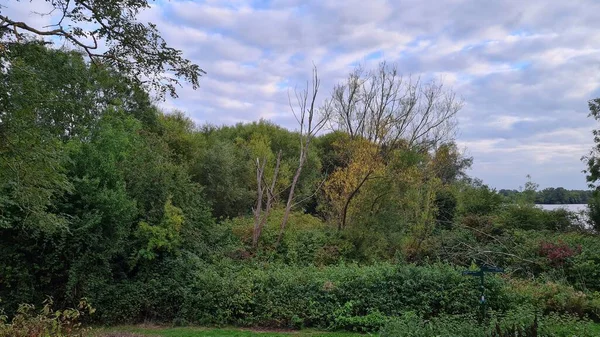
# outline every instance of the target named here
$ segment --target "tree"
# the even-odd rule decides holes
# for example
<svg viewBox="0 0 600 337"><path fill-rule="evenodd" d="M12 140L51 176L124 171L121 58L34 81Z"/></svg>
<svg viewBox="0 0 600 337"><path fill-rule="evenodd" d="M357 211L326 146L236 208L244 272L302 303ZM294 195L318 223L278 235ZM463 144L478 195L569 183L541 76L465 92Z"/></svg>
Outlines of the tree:
<svg viewBox="0 0 600 337"><path fill-rule="evenodd" d="M430 148L442 142L452 139L456 123L456 114L462 107L462 101L450 90L445 90L443 84L433 80L424 83L419 79L405 78L400 75L396 66L382 62L376 70L367 72L360 66L353 71L345 82L339 84L334 88L332 98L332 118L334 122L334 128L347 132L352 138L361 137L387 148L393 148L400 142L406 142L408 147L418 144Z"/></svg>
<svg viewBox="0 0 600 337"><path fill-rule="evenodd" d="M312 80L309 87L308 81L305 89L301 91L295 90L295 96L298 110L294 109L290 98L289 103L293 114L300 127L299 134L300 151L298 161L297 168L292 180L289 191L284 213L282 220L276 245L279 245L283 237L291 210L294 205L295 190L303 168L306 163L311 143L316 134L325 126L329 119L330 111L328 101L320 108L316 106L317 97L320 85L320 81L316 67L313 67Z"/></svg>
<svg viewBox="0 0 600 337"><path fill-rule="evenodd" d="M534 204L535 202L537 189L540 188L538 184L532 181L531 177L528 173L526 176L527 181L525 182L524 187L521 187L521 192L518 198L517 197L517 202L523 204Z"/></svg>
<svg viewBox="0 0 600 337"><path fill-rule="evenodd" d="M199 66L184 58L181 51L168 46L153 23L145 24L137 21L136 16L139 12L150 7L148 0L105 0L101 1L89 0L46 0L53 9L48 13L40 13L54 18L54 23L47 27L40 28L3 14L1 8L9 5L0 5L0 52L4 49L7 41L27 41L27 36L59 38L82 50L92 63L109 65L136 82L156 91L161 96L168 92L171 96L176 97L175 87L180 84L179 77L191 83L193 88L198 88L200 78L205 72ZM20 1L12 0L11 4L16 7Z"/></svg>
<svg viewBox="0 0 600 337"><path fill-rule="evenodd" d="M460 215L475 215L480 216L491 215L499 209L503 201L502 195L492 188L484 184L481 180L476 179L472 181L465 181L459 184L458 203L458 210Z"/></svg>
<svg viewBox="0 0 600 337"><path fill-rule="evenodd" d="M380 155L377 145L370 142L364 139L357 139L345 141L343 140L334 145L341 151L346 152L345 161L345 165L335 170L328 178L324 186L324 192L330 207L330 213L337 218L338 226L338 230L346 229L349 210L351 201L356 197L358 192L373 175L381 176L385 167L384 163Z"/></svg>
<svg viewBox="0 0 600 337"><path fill-rule="evenodd" d="M453 136L457 112L462 108L462 101L451 91L444 89L443 84L435 81L423 83L419 80L406 79L401 76L395 66L382 62L376 70L367 72L360 65L351 73L345 82L339 84L334 88L331 100L333 127L349 134L351 139L362 139L374 145L375 149L369 151L371 159L364 163L360 171L354 171L361 176L351 178L359 183L347 184L352 190L348 192L342 209L340 229L345 228L349 205L366 182L377 177L374 173L379 166L374 164L381 160L385 161L390 153L399 148L409 149L416 147L425 152L444 143L449 143ZM453 170L455 176L465 166L469 164L468 160ZM449 157L453 149L448 149Z"/></svg>
<svg viewBox="0 0 600 337"><path fill-rule="evenodd" d="M587 163L587 167L584 171L589 188L594 189L594 196L589 200L590 212L590 218L596 231L600 230L600 186L598 182L600 179L600 129L593 130L594 147L590 151L587 156L582 157L582 160ZM588 102L590 112L588 116L593 118L597 121L600 121L600 98L596 98Z"/></svg>
<svg viewBox="0 0 600 337"><path fill-rule="evenodd" d="M458 150L456 143L452 142L442 144L436 148L432 159L433 169L437 177L440 178L443 184L451 184L459 179L463 179L467 177L465 170L471 167L473 161L473 157L464 157Z"/></svg>
<svg viewBox="0 0 600 337"><path fill-rule="evenodd" d="M208 233L215 237L212 217L201 187L191 180L189 166L197 157L190 144L197 148L190 124L176 116L161 117L145 92L109 68L85 62L79 53L46 48L41 42L27 43L9 43L0 76L0 137L0 255L6 258L0 261L0 295L3 307L9 312L21 302L38 302L46 295L53 296L61 307L79 296L88 296L97 303L112 301L105 291L123 284L129 286L137 279L147 277L149 271L166 270L164 262L187 254L196 258L215 252L208 248Z"/></svg>

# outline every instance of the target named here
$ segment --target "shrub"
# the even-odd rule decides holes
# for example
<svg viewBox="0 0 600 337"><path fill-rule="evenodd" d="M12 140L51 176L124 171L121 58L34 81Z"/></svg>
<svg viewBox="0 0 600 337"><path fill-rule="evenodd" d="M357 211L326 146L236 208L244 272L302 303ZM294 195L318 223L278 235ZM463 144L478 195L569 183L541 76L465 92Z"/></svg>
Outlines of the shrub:
<svg viewBox="0 0 600 337"><path fill-rule="evenodd" d="M552 282L531 282L513 279L508 281L508 286L511 291L508 294L508 301L514 304L528 304L546 313L571 314L575 314L581 316L588 315L594 318L599 318L597 315L600 310L598 303L593 296L577 290L570 286Z"/></svg>
<svg viewBox="0 0 600 337"><path fill-rule="evenodd" d="M569 337L573 336L582 337L591 337L597 335L591 322L567 315L560 315L540 316L532 307L522 307L502 315L494 315L488 320L481 324L476 321L472 316L445 316L429 319L424 319L413 312L405 313L399 317L392 320L382 328L380 337L431 337L435 336L452 337Z"/></svg>
<svg viewBox="0 0 600 337"><path fill-rule="evenodd" d="M460 215L490 215L496 213L503 201L502 196L492 189L485 185L476 184L472 185L464 186L458 195L458 210Z"/></svg>
<svg viewBox="0 0 600 337"><path fill-rule="evenodd" d="M6 316L0 316L0 337L45 337L49 336L56 337L79 337L88 335L89 329L83 328L79 322L80 318L86 313L93 314L94 310L85 299L81 300L77 308L66 309L61 311L52 309L53 302L52 299L48 298L39 312L36 314L35 306L28 304L24 304L20 305L18 311L9 323Z"/></svg>
<svg viewBox="0 0 600 337"><path fill-rule="evenodd" d="M456 337L488 337L486 331L480 327L474 319L468 316L444 317L435 318L427 320L422 318L414 312L408 312L403 314L398 318L393 320L384 327L380 333L380 337L429 337L433 336Z"/></svg>
<svg viewBox="0 0 600 337"><path fill-rule="evenodd" d="M329 328L333 330L344 330L365 332L376 331L380 330L390 319L389 317L384 315L376 309L362 316L355 316L353 308L356 302L349 301L341 308L334 312L334 322Z"/></svg>
<svg viewBox="0 0 600 337"><path fill-rule="evenodd" d="M540 245L540 254L545 257L549 260L551 264L555 266L564 264L566 260L573 257L581 252L581 246L577 246L576 248L572 248L567 244L562 241L555 243L546 241L542 241Z"/></svg>
<svg viewBox="0 0 600 337"><path fill-rule="evenodd" d="M594 190L593 197L589 199L588 204L588 212L587 210L588 220L590 225L596 232L600 232L600 192Z"/></svg>
<svg viewBox="0 0 600 337"><path fill-rule="evenodd" d="M447 229L451 229L454 219L456 211L457 205L457 199L455 195L450 191L446 189L442 189L436 193L435 201L435 205L437 210L436 217L436 224L441 228Z"/></svg>
<svg viewBox="0 0 600 337"><path fill-rule="evenodd" d="M488 241L494 236L498 236L503 234L502 227L498 223L496 217L487 215L467 215L461 218L461 223L462 225L475 230L474 231L476 236L479 241Z"/></svg>
<svg viewBox="0 0 600 337"><path fill-rule="evenodd" d="M300 212L291 212L289 220L289 225L279 246L275 248L275 243L278 236L279 227L284 213L282 209L273 209L263 229L259 243L259 249L256 251L251 248L251 243L253 223L253 218L249 216L238 217L224 221L222 226L230 228L234 236L238 238L240 242L235 252L228 255L241 259L253 256L261 260L277 260L284 263L294 265L329 264L338 262L345 253L349 250L348 243L340 239L337 231L329 227L320 219L311 215Z"/></svg>
<svg viewBox="0 0 600 337"><path fill-rule="evenodd" d="M516 229L535 230L539 230L566 231L578 227L576 215L572 212L563 209L559 209L547 211L535 206L534 204L509 204L504 207L500 214L500 221L504 227Z"/></svg>
<svg viewBox="0 0 600 337"><path fill-rule="evenodd" d="M445 265L436 265L425 267L379 264L371 266L343 265L322 268L312 267L294 267L262 264L263 268L206 268L197 275L196 285L182 304L182 314L187 321L209 324L257 325L279 327L294 327L300 324L308 327L337 328L359 331L374 331L386 321L384 317L395 316L409 309L427 317L443 314L454 314L477 311L478 290L475 280L463 276L452 267ZM502 310L499 300L502 282L493 278L488 281L488 297L494 308Z"/></svg>
<svg viewBox="0 0 600 337"><path fill-rule="evenodd" d="M256 326L287 328L307 327L341 329L356 331L376 331L391 317L400 316L403 312L412 311L424 318L452 315L476 315L479 309L478 304L479 293L478 280L461 275L460 271L449 265L437 264L422 266L383 263L367 266L344 264L324 267L283 265L279 263L206 263L183 259L157 268L171 270L169 274L152 274L134 282L120 283L95 291L94 302L98 308L97 320L103 323L129 323L151 320L156 322L186 324ZM486 297L491 311L502 312L513 309L523 303L528 303L545 312L587 314L596 318L600 302L596 297L556 283L537 283L529 281L514 281L495 276L486 278Z"/></svg>

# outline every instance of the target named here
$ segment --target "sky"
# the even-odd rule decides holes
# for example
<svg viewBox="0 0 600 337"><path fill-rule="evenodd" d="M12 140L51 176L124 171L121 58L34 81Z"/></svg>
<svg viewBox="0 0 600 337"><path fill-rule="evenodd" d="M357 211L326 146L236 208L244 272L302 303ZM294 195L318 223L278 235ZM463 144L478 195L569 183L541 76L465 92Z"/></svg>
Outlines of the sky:
<svg viewBox="0 0 600 337"><path fill-rule="evenodd" d="M440 78L465 101L459 114L458 145L475 160L470 175L481 179L491 187L517 189L525 183L528 173L541 188L562 186L571 189L586 189L584 166L580 159L594 145L591 131L597 124L588 117L587 101L600 96L600 21L596 18L600 10L600 0L518 1L449 0L424 1L420 0L387 1L383 0L240 0L168 1L152 2L152 7L139 15L140 20L155 23L167 42L207 71L196 91L186 84L178 90L179 98L160 102L165 111L181 110L199 124L209 123L218 125L267 119L290 129L297 128L288 104L288 90L305 83L315 64L322 79L321 91L324 96L359 63L367 68L376 67L379 62L395 63L402 74ZM34 17L33 12L41 1L22 2L0 0L5 14L42 24L47 18Z"/></svg>

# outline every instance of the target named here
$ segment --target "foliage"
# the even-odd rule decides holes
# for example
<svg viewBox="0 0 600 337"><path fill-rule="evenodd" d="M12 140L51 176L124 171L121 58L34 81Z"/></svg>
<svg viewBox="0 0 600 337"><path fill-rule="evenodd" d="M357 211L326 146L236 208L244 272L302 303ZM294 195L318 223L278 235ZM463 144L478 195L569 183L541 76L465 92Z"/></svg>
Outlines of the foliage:
<svg viewBox="0 0 600 337"><path fill-rule="evenodd" d="M540 316L529 307L522 307L513 311L499 315L495 315L484 324L480 324L470 316L448 316L430 319L424 319L412 312L406 312L400 317L387 324L382 330L380 336L385 337L389 336L400 337L426 337L433 336L456 337L555 337L582 336L595 336L599 330L589 321L566 315L560 315Z"/></svg>
<svg viewBox="0 0 600 337"><path fill-rule="evenodd" d="M600 232L600 194L598 191L594 191L593 197L589 199L588 204L588 210L587 214L589 223L596 232Z"/></svg>
<svg viewBox="0 0 600 337"><path fill-rule="evenodd" d="M401 317L392 321L383 328L380 335L384 337L392 336L397 337L425 337L434 336L463 337L487 337L487 335L477 323L471 317L455 317L457 318L445 317L426 321L413 312L404 312Z"/></svg>
<svg viewBox="0 0 600 337"><path fill-rule="evenodd" d="M388 265L365 267L342 265L318 269L313 267L295 268L275 265L270 268L264 265L262 269L246 268L238 271L234 270L205 268L203 273L198 275L198 287L182 304L182 314L186 320L203 324L226 324L289 327L297 325L299 319L305 327L324 327L335 326L358 330L374 328L382 322L383 316L392 316L408 308L426 315L441 313L457 313L471 310L476 299L476 289L470 280L449 268L441 266L423 268L411 266L399 267ZM457 294L472 293L472 296L462 296L463 300L457 301ZM490 298L495 298L495 290L490 290Z"/></svg>
<svg viewBox="0 0 600 337"><path fill-rule="evenodd" d="M592 198L592 191L586 190L568 190L562 187L550 187L535 192L535 204L586 204ZM510 200L517 200L522 192L515 190L510 190L502 189L497 192Z"/></svg>
<svg viewBox="0 0 600 337"><path fill-rule="evenodd" d="M477 281L459 273L475 263L503 266L507 273L486 278L486 297L495 317L531 318L531 313L540 313L540 328L555 314L572 314L600 319L600 241L596 232L581 225L579 217L565 210L547 211L534 207L537 186L529 180L520 194L507 197L465 174L472 160L463 156L452 141L438 143L445 135L414 135L414 139L402 139L401 124L386 130L387 121L358 130L361 116L351 116L353 134L337 131L314 138L312 147L300 149L299 134L265 121L229 126L198 126L182 112L162 113L152 104L149 94L113 67L86 63L79 53L53 50L39 43L11 44L0 78L7 90L0 92L0 256L0 294L4 311L13 318L21 303L41 303L50 294L60 310L84 295L98 307L93 323L151 322L293 328L312 327L369 332L396 325L415 333L446 333L452 328L468 336L478 308L479 288ZM271 202L260 239L254 242L252 213L260 198ZM278 240L294 178L298 178L287 227ZM307 161L299 176L294 176L301 156ZM522 304L534 308L519 315ZM453 116L454 103L445 110Z"/></svg>
<svg viewBox="0 0 600 337"><path fill-rule="evenodd" d="M556 244L551 242L542 242L540 249L540 254L544 256L549 259L551 264L555 265L564 264L565 260L570 258L580 253L581 251L581 246L579 246L575 249L573 249L568 245L563 242L560 242Z"/></svg>
<svg viewBox="0 0 600 337"><path fill-rule="evenodd" d="M182 163L172 153L182 148L170 148L172 138L162 138L160 119L147 94L138 95L139 89L108 78L112 71L85 64L78 54L49 50L39 44L15 45L11 55L12 66L0 75L8 89L11 99L2 99L0 162L0 186L2 190L0 218L0 250L4 258L0 263L0 294L7 312L14 313L19 303L40 303L46 295L51 295L61 307L84 294L98 298L97 292L113 283L137 279L158 260L187 251L207 257L211 243L207 236L213 222L202 188L192 180L187 163Z"/></svg>
<svg viewBox="0 0 600 337"><path fill-rule="evenodd" d="M491 189L486 185L479 181L475 181L472 183L465 182L459 185L458 200L458 212L462 215L489 215L495 213L501 206L503 201L501 196L493 189Z"/></svg>
<svg viewBox="0 0 600 337"><path fill-rule="evenodd" d="M572 213L563 209L559 209L547 211L535 206L532 204L512 204L504 207L499 214L499 220L502 225L507 228L533 229L540 230L547 229L557 231L566 231L575 227L575 221L576 219Z"/></svg>
<svg viewBox="0 0 600 337"><path fill-rule="evenodd" d="M334 144L339 150L343 149L347 152L344 166L339 168L332 173L325 184L324 191L326 197L329 205L332 218L337 219L339 229L345 229L348 222L348 212L352 213L351 206L351 202L367 181L374 176L381 175L384 166L377 146L363 139L359 139L346 143Z"/></svg>
<svg viewBox="0 0 600 337"><path fill-rule="evenodd" d="M170 199L165 203L163 218L158 225L153 226L143 221L140 222L138 231L136 235L148 244L137 253L139 257L151 260L157 257L156 251L164 250L173 252L180 243L180 233L184 221L183 212L180 208L173 206Z"/></svg>
<svg viewBox="0 0 600 337"><path fill-rule="evenodd" d="M154 337L158 336L171 337L283 337L287 336L300 337L357 337L363 335L355 332L340 332L313 330L309 329L292 331L276 329L272 331L268 329L260 328L253 329L243 328L233 328L229 327L219 328L183 327L147 326L144 325L140 326L118 326L105 329L110 332L101 334L100 337L132 337L149 336Z"/></svg>
<svg viewBox="0 0 600 337"><path fill-rule="evenodd" d="M542 316L529 306L522 306L505 313L493 313L491 318L481 324L469 316L448 316L431 319L424 319L412 312L407 312L384 327L381 332L381 337L392 336L404 336L417 337L424 336L471 337L546 337L595 336L598 332L598 327L588 320L568 315L556 315Z"/></svg>
<svg viewBox="0 0 600 337"><path fill-rule="evenodd" d="M454 222L456 212L457 204L457 200L456 196L452 192L447 189L437 191L435 198L435 206L437 210L436 219L436 223L437 225L446 229L451 229Z"/></svg>
<svg viewBox="0 0 600 337"><path fill-rule="evenodd" d="M322 220L313 216L299 212L292 212L289 219L290 227L280 245L275 245L278 232L278 226L283 216L283 209L279 208L273 210L265 226L258 251L251 252L252 231L253 219L249 216L239 217L224 221L221 225L233 233L240 242L237 246L231 248L230 256L240 259L248 258L254 253L258 259L279 260L291 265L324 265L338 262L345 255L344 245L335 231L327 226Z"/></svg>
<svg viewBox="0 0 600 337"><path fill-rule="evenodd" d="M133 283L124 283L104 289L103 298L97 300L100 318L104 322L121 322L151 320L157 322L174 322L189 324L255 326L289 328L308 327L345 329L353 331L375 331L392 317L401 315L404 311L414 311L421 317L431 318L446 315L476 315L478 311L478 280L462 276L459 271L447 265L415 266L398 266L387 264L364 266L341 264L322 268L286 266L280 263L265 263L244 267L234 263L208 264L181 259L177 262L162 266L176 271L176 275L155 273L152 277ZM500 312L513 310L526 303L547 312L590 314L597 312L591 298L565 287L526 282L516 284L497 278L486 278L486 296L491 309Z"/></svg>
<svg viewBox="0 0 600 337"><path fill-rule="evenodd" d="M162 94L168 92L171 96L176 97L175 86L180 83L178 78L182 78L192 84L193 88L197 88L199 77L205 73L199 66L182 57L182 52L167 45L154 24L140 22L135 18L140 12L150 7L149 0L135 0L124 2L116 0L98 1L83 0L72 3L68 0L45 0L54 9L49 13L38 14L50 16L53 20L53 24L39 30L16 18L7 17L0 12L0 51L4 50L3 44L14 41L18 43L26 39L22 34L42 37L51 36L70 42L87 56L92 63L106 65L115 69L138 84L147 84L150 89L156 89ZM99 47L103 42L105 51L101 52ZM13 5L17 7L18 0L12 0Z"/></svg>
<svg viewBox="0 0 600 337"><path fill-rule="evenodd" d="M44 301L43 306L37 314L34 305L26 304L21 304L13 318L8 323L5 317L0 317L0 336L5 337L44 337L48 336L57 337L80 337L89 335L89 329L82 326L79 320L86 314L92 315L96 310L84 299L80 300L77 308L72 308L61 310L53 310L53 302L50 297Z"/></svg>

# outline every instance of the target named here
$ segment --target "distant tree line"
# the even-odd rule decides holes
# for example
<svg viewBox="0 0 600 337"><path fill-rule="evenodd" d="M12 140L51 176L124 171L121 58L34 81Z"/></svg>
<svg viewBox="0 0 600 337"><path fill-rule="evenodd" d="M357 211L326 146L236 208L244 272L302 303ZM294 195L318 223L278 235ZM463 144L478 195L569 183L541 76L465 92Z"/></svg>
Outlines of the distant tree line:
<svg viewBox="0 0 600 337"><path fill-rule="evenodd" d="M549 187L535 192L535 204L586 204L592 196L593 191L589 190L568 190L562 187L555 188ZM510 200L517 199L523 192L516 190L501 189L498 194L500 194L510 199Z"/></svg>

